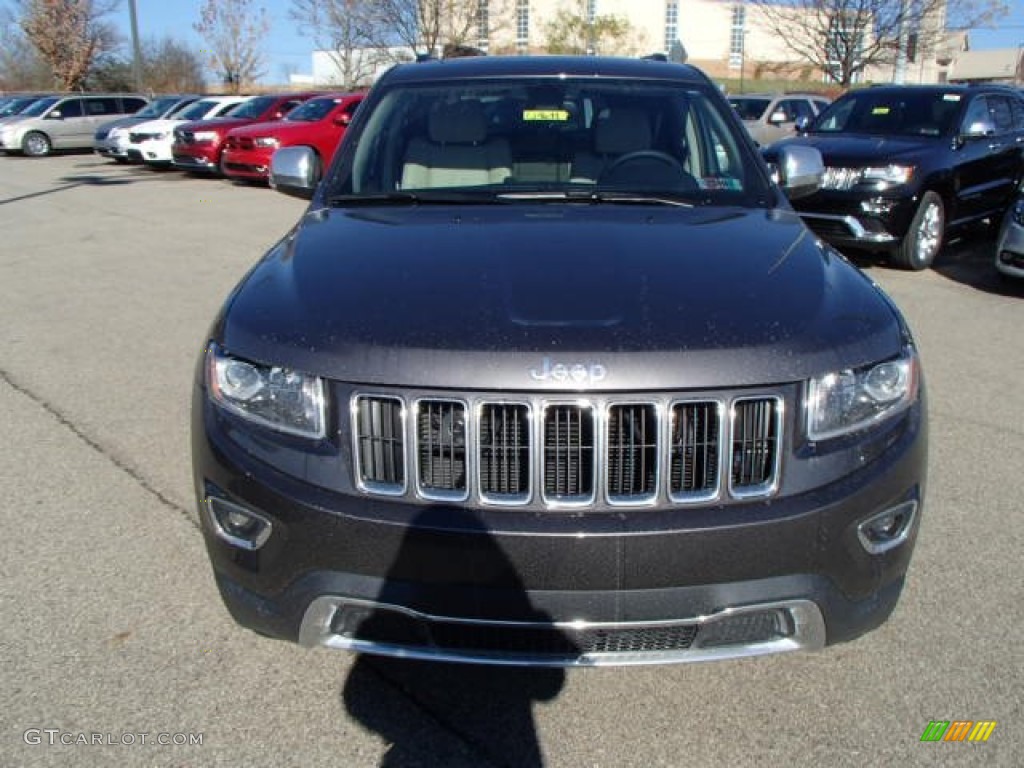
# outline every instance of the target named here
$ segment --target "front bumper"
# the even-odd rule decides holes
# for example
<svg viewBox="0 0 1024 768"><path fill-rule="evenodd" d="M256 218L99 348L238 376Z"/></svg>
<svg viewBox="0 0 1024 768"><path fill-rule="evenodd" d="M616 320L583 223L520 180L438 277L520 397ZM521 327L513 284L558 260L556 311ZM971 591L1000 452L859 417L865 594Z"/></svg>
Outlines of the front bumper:
<svg viewBox="0 0 1024 768"><path fill-rule="evenodd" d="M889 196L881 194L861 194L856 191L823 190L817 194L797 201L794 206L809 228L818 236L837 247L845 246L874 250L890 250L898 245L908 231L919 202L918 196Z"/></svg>
<svg viewBox="0 0 1024 768"><path fill-rule="evenodd" d="M193 411L193 462L204 536L221 596L236 621L263 634L301 643L408 657L489 663L570 666L694 661L810 649L855 638L884 622L897 602L917 534L925 475L926 443L922 403L907 413L898 437L861 469L837 482L797 496L748 502L728 510L627 510L618 515L599 512L600 526L588 525L588 516L559 513L521 514L522 526L496 530L476 511L457 504L421 504L342 493L302 482L254 459L228 436L221 416L198 388ZM253 511L273 524L265 546L246 551L221 538L207 501L213 497ZM905 502L915 506L903 543L879 554L869 554L858 538L858 526L867 518ZM557 531L546 525L545 514L561 517ZM707 525L719 513L726 524Z"/></svg>
<svg viewBox="0 0 1024 768"><path fill-rule="evenodd" d="M171 149L173 164L179 169L192 172L216 174L220 173L219 163L220 149L219 145L184 145L176 142Z"/></svg>
<svg viewBox="0 0 1024 768"><path fill-rule="evenodd" d="M129 160L128 144L123 144L116 140L106 139L94 141L94 153L104 158L119 160Z"/></svg>
<svg viewBox="0 0 1024 768"><path fill-rule="evenodd" d="M269 170L273 149L225 149L222 160L222 170L226 177L258 181L266 181L269 176Z"/></svg>
<svg viewBox="0 0 1024 768"><path fill-rule="evenodd" d="M1000 273L1017 278L1024 278L1024 226L1013 220L1012 209L1005 216L999 234L995 251L995 267Z"/></svg>

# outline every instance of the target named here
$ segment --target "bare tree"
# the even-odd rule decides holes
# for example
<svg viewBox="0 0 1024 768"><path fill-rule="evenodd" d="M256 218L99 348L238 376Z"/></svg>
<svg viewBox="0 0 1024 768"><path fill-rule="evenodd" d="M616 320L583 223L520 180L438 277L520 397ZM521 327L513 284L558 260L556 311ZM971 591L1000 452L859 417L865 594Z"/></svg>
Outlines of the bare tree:
<svg viewBox="0 0 1024 768"><path fill-rule="evenodd" d="M551 54L595 55L599 53L625 53L624 49L633 32L632 26L626 18L609 14L599 15L589 15L587 0L573 0L567 5L560 8L552 20L545 25L546 50Z"/></svg>
<svg viewBox="0 0 1024 768"><path fill-rule="evenodd" d="M387 38L416 52L434 54L446 50L460 50L476 44L479 39L482 26L494 30L496 14L492 11L488 14L488 4L479 0L376 0L372 5L376 7L379 20Z"/></svg>
<svg viewBox="0 0 1024 768"><path fill-rule="evenodd" d="M1005 13L1005 7L1000 0L785 0L749 0L764 28L783 43L793 55L824 73L829 79L846 88L868 67L895 64L901 57L934 56L945 44L951 29L984 26Z"/></svg>
<svg viewBox="0 0 1024 768"><path fill-rule="evenodd" d="M290 17L298 23L301 31L311 34L318 48L328 52L338 72L339 85L346 89L366 85L381 64L388 59L387 48L380 43L387 36L381 17L374 13L376 4L369 0L292 0Z"/></svg>
<svg viewBox="0 0 1024 768"><path fill-rule="evenodd" d="M64 90L76 90L83 86L96 58L118 46L118 37L113 27L103 19L117 7L117 0L12 0L17 25L27 40L50 69L53 85Z"/></svg>
<svg viewBox="0 0 1024 768"><path fill-rule="evenodd" d="M10 18L4 18L4 14L0 14L0 90L9 91L26 90L24 91L45 90L53 86L53 78L48 66L40 57L35 49Z"/></svg>
<svg viewBox="0 0 1024 768"><path fill-rule="evenodd" d="M254 8L252 0L206 0L200 11L200 21L192 25L208 46L204 52L212 66L216 68L231 91L237 94L264 75L263 67L264 63L263 43L270 29L269 19L264 7Z"/></svg>
<svg viewBox="0 0 1024 768"><path fill-rule="evenodd" d="M206 87L202 61L198 53L186 44L170 36L157 39L148 39L143 44L143 79L148 89L160 93L202 93Z"/></svg>

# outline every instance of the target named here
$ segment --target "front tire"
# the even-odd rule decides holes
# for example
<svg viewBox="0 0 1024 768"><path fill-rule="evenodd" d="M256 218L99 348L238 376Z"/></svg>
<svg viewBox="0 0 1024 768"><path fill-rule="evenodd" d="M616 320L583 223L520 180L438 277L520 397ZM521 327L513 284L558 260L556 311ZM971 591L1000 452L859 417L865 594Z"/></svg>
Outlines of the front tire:
<svg viewBox="0 0 1024 768"><path fill-rule="evenodd" d="M25 155L31 157L43 157L49 155L52 149L51 143L49 139L44 133L33 131L24 136L22 143L22 150Z"/></svg>
<svg viewBox="0 0 1024 768"><path fill-rule="evenodd" d="M943 202L939 195L932 191L927 191L923 196L906 235L894 255L893 260L897 266L907 270L920 271L931 266L942 247L944 239L945 216Z"/></svg>

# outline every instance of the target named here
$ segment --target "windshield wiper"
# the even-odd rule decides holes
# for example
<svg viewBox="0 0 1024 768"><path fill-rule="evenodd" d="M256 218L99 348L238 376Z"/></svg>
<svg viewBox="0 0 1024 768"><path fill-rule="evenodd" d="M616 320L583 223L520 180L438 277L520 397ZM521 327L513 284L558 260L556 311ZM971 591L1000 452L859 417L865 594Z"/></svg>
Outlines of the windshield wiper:
<svg viewBox="0 0 1024 768"><path fill-rule="evenodd" d="M446 191L442 194L432 193L417 193L396 191L383 193L359 194L341 194L333 195L327 198L327 204L333 206L415 205L424 204L485 204L494 202L494 194L468 193L453 191Z"/></svg>
<svg viewBox="0 0 1024 768"><path fill-rule="evenodd" d="M645 193L628 191L586 190L557 191L515 192L497 194L498 199L518 201L553 202L577 202L660 205L680 207L694 207L693 203L670 195Z"/></svg>

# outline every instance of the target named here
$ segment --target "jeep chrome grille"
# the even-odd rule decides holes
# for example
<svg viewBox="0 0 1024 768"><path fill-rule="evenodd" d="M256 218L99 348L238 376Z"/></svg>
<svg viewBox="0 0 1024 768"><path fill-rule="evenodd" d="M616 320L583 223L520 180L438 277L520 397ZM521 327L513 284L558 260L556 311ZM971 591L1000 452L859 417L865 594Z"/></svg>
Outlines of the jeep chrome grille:
<svg viewBox="0 0 1024 768"><path fill-rule="evenodd" d="M408 400L390 395L358 395L353 398L351 412L357 483L362 491L399 496L409 491L405 466L413 465L416 495L426 499L461 500L473 498L490 505L522 505L534 502L550 507L581 507L603 502L613 506L653 504L660 498L681 504L712 500L727 495L738 498L768 495L777 487L781 452L782 398L774 395L736 398L629 402L600 398L563 401L534 396L518 401L468 401L428 397Z"/></svg>

